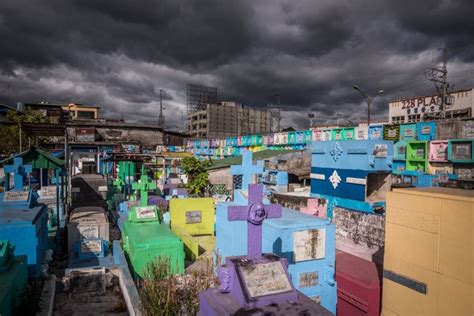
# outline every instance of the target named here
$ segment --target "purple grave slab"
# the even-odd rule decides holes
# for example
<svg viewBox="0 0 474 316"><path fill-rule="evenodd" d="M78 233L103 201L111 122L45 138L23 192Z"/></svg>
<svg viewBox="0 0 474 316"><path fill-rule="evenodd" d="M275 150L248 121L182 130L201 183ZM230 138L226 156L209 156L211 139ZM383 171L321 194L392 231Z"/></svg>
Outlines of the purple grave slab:
<svg viewBox="0 0 474 316"><path fill-rule="evenodd" d="M166 199L160 196L150 196L148 200L148 205L153 205L157 206L157 208L166 210L168 207L168 201L166 201Z"/></svg>

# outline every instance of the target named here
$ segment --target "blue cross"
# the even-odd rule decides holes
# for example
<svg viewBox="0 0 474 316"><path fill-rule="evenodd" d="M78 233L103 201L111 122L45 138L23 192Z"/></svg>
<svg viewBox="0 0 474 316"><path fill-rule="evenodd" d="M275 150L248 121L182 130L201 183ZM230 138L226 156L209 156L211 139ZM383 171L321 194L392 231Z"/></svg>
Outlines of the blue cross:
<svg viewBox="0 0 474 316"><path fill-rule="evenodd" d="M253 156L252 152L245 150L242 155L242 165L231 165L231 175L242 175L242 189L247 188L249 184L252 184L252 178L254 174L263 174L263 166L258 164L256 165L253 164L252 156Z"/></svg>
<svg viewBox="0 0 474 316"><path fill-rule="evenodd" d="M5 165L4 168L5 174L6 174L14 173L14 187L13 191L22 191L23 189L23 178L24 174L31 173L32 171L32 166L30 165L23 165L23 159L20 157L16 157L18 158L14 158L14 164L12 165ZM7 182L7 188L9 185L8 180Z"/></svg>

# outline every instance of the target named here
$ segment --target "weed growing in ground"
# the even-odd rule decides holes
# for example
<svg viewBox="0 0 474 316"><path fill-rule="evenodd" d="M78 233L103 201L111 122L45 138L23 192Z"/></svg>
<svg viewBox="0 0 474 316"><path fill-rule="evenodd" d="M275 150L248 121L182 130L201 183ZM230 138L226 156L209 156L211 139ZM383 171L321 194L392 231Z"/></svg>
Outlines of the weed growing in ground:
<svg viewBox="0 0 474 316"><path fill-rule="evenodd" d="M169 260L158 258L158 260L148 265L147 272L147 278L141 281L139 285L140 294L144 309L145 315L195 315L199 309L199 293L208 288L218 286L218 280L215 274L215 268L212 256L207 256L197 259L202 261L201 269L188 272L183 275L178 275L170 276L170 267ZM217 264L220 264L220 260L217 255Z"/></svg>

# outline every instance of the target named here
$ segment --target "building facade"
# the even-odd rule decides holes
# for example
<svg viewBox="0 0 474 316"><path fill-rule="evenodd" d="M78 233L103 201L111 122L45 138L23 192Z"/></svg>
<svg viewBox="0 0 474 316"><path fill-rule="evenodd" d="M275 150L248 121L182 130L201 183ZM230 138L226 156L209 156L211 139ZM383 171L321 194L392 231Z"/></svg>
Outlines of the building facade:
<svg viewBox="0 0 474 316"><path fill-rule="evenodd" d="M69 112L70 117L73 119L97 119L101 116L99 116L100 107L97 106L87 105L76 104L72 103L73 104L63 105L62 106L63 111L68 112Z"/></svg>
<svg viewBox="0 0 474 316"><path fill-rule="evenodd" d="M408 123L422 121L424 118L433 117L440 112L440 99L438 95L433 95L429 96L425 96L410 98L396 100L389 102L389 119L390 123ZM474 100L473 89L469 89L465 90L461 90L449 93L450 99L446 107L446 118L469 118L473 116L474 104Z"/></svg>
<svg viewBox="0 0 474 316"><path fill-rule="evenodd" d="M188 134L192 137L223 137L241 135L265 133L271 132L272 119L271 112L267 110L262 110L246 107L235 102L220 102L212 104L208 104L206 109L193 112L188 114L187 123Z"/></svg>

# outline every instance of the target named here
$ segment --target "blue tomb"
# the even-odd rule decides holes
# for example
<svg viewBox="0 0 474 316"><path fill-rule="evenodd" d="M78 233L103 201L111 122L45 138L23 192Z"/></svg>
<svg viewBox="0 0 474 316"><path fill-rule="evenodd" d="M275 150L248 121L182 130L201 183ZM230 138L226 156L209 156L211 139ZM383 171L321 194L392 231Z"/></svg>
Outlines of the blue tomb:
<svg viewBox="0 0 474 316"><path fill-rule="evenodd" d="M288 270L295 288L307 296L321 302L322 306L334 313L336 312L337 288L334 276L335 248L335 226L327 220L321 219L292 210L283 208L281 218L273 218L267 219L263 222L262 249L263 253L274 253L288 261ZM226 257L246 255L248 247L247 226L246 221L233 221L229 219L228 207L249 203L245 198L246 191L240 190L239 201L217 203L216 208L216 250L224 263ZM264 200L263 205L271 204Z"/></svg>
<svg viewBox="0 0 474 316"><path fill-rule="evenodd" d="M390 190L390 175L392 171L393 157L393 142L382 140L357 140L341 142L336 141L326 142L314 142L312 152L311 185L311 195L318 198L333 199L337 205L357 211L370 212L378 211L384 208L386 192Z"/></svg>
<svg viewBox="0 0 474 316"><path fill-rule="evenodd" d="M328 220L318 218L293 210L282 208L282 218L269 219L263 223L263 253L274 253L288 261L288 270L295 288L307 296L319 302L323 307L336 314L337 288L335 277L335 225Z"/></svg>
<svg viewBox="0 0 474 316"><path fill-rule="evenodd" d="M416 123L416 130L417 140L423 141L423 140L427 141L436 139L436 123L434 122L420 122Z"/></svg>
<svg viewBox="0 0 474 316"><path fill-rule="evenodd" d="M43 205L37 205L34 196L31 191L23 191L23 178L27 172L31 172L31 166L22 165L22 157L14 158L14 165L4 167L7 174L14 172L14 187L13 189L0 194L0 239L9 240L15 247L14 255L27 255L28 273L30 277L39 277L45 253L48 248L48 215L47 208Z"/></svg>
<svg viewBox="0 0 474 316"><path fill-rule="evenodd" d="M90 238L88 239L81 239L74 244L74 250L70 253L69 258L69 264L68 269L90 268L101 267L111 267L115 265L112 248L112 244L107 240L100 238Z"/></svg>
<svg viewBox="0 0 474 316"><path fill-rule="evenodd" d="M368 131L368 136L369 140L382 140L383 136L383 125L370 125Z"/></svg>

